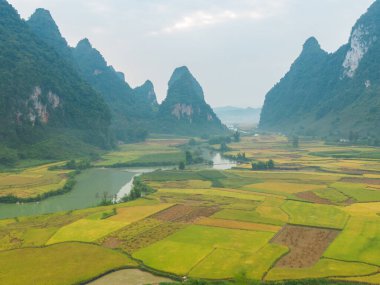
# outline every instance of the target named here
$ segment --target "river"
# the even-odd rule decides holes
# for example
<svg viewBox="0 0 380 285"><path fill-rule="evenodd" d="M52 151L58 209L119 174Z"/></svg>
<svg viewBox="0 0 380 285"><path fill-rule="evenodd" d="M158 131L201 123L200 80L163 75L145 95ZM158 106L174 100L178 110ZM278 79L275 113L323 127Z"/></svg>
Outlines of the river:
<svg viewBox="0 0 380 285"><path fill-rule="evenodd" d="M39 202L19 204L0 204L0 219L10 218L24 216L38 215L56 212L82 209L97 206L101 200L103 194L106 192L109 197L114 197L116 194L116 199L119 200L131 191L134 177L138 176L144 173L152 172L156 170L151 168L131 169L97 168L94 168L85 171L76 177L77 182L72 191L63 195L55 196ZM233 162L224 158L218 153L212 155L213 168L221 170L229 169L237 165Z"/></svg>

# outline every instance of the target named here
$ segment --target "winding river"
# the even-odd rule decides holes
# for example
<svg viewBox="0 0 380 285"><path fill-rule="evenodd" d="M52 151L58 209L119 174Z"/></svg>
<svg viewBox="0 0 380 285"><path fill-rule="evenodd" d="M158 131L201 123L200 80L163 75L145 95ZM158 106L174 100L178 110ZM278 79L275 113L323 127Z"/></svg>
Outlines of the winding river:
<svg viewBox="0 0 380 285"><path fill-rule="evenodd" d="M127 169L99 168L94 168L85 171L76 178L77 182L72 191L66 194L48 198L40 202L20 204L0 204L0 219L10 218L24 216L38 215L56 212L65 211L88 208L98 205L105 191L110 198L116 195L116 199L119 200L131 191L134 177L138 176L144 173L152 172L156 170L151 168ZM229 169L237 165L233 162L223 158L218 152L212 156L213 168L221 170Z"/></svg>

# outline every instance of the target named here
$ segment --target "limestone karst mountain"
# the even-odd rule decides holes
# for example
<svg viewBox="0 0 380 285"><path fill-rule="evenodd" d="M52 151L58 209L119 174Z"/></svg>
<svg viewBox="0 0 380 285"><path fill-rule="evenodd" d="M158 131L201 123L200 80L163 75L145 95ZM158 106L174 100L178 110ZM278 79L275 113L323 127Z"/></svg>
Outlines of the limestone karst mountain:
<svg viewBox="0 0 380 285"><path fill-rule="evenodd" d="M64 141L69 136L77 142L82 142L107 148L110 144L109 128L110 122L110 114L109 109L102 98L78 74L75 69L60 56L53 48L46 44L35 35L10 4L2 0L0 4L0 137L1 143L13 148L22 149L27 145L29 149L23 151L23 156L29 156L32 149L33 155L41 155L47 158L54 155L53 148L49 153L43 146L56 138L54 146L65 148ZM37 150L32 148L36 145Z"/></svg>
<svg viewBox="0 0 380 285"><path fill-rule="evenodd" d="M160 122L161 130L168 133L199 134L209 134L221 132L225 130L225 128L210 106L206 102L204 96L203 89L191 73L187 67L183 66L176 69L173 74L169 82L167 97L161 105L159 109L158 117Z"/></svg>
<svg viewBox="0 0 380 285"><path fill-rule="evenodd" d="M377 138L380 134L380 46L380 1L376 1L357 22L352 30L349 42L334 53L330 54L322 50L319 44L315 38L310 38L305 44L302 53L292 66L290 70L280 82L268 92L262 112L260 124L261 129L291 133L343 137L347 137L350 132L354 132L369 138Z"/></svg>

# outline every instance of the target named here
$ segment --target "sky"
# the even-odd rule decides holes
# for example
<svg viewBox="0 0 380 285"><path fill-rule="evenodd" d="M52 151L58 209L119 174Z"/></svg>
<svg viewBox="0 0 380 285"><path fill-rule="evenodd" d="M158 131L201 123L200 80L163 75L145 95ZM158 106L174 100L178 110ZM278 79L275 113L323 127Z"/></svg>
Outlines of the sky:
<svg viewBox="0 0 380 285"><path fill-rule="evenodd" d="M71 46L75 46L77 42L83 38L88 38L96 49L100 51L106 59L108 64L125 73L127 82L134 87L142 84L148 79L154 83L158 99L162 101L166 95L168 82L173 71L177 67L187 65L204 89L206 101L214 107L222 106L261 107L264 101L266 93L283 77L302 50L303 43L311 36L315 36L326 51L333 52L348 41L352 26L375 0L196 0L9 0L25 20L38 8L44 8L49 10L60 28L61 32Z"/></svg>

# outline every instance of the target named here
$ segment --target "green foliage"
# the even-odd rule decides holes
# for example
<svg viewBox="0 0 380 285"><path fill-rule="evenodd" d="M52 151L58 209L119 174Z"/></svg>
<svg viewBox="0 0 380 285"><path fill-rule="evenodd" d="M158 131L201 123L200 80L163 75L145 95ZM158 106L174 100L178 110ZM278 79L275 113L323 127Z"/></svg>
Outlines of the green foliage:
<svg viewBox="0 0 380 285"><path fill-rule="evenodd" d="M179 170L185 170L185 163L184 162L180 162L179 165Z"/></svg>
<svg viewBox="0 0 380 285"><path fill-rule="evenodd" d="M106 191L104 192L103 192L100 198L101 199L99 203L98 202L98 206L109 206L115 204L115 199L116 197L112 195L108 195L110 194Z"/></svg>
<svg viewBox="0 0 380 285"><path fill-rule="evenodd" d="M293 136L292 141L292 147L294 148L298 148L299 146L299 137L297 136Z"/></svg>
<svg viewBox="0 0 380 285"><path fill-rule="evenodd" d="M378 137L380 128L380 99L378 95L380 88L380 70L379 66L380 48L379 44L371 44L372 39L380 36L379 20L380 10L380 2L375 2L366 13L356 23L352 31L365 30L366 34L360 37L360 45L369 47L360 62L360 66L353 71L348 68L342 68L342 63L346 58L351 42L343 46L334 53L324 52L315 38L311 38L305 43L302 53L292 65L289 72L267 94L261 116L260 127L266 130L286 132L312 136L317 135L338 138L346 138L350 132L349 139L352 143L364 136ZM351 36L350 41L356 38Z"/></svg>
<svg viewBox="0 0 380 285"><path fill-rule="evenodd" d="M126 195L122 198L122 201L125 202L132 201L141 198L141 197L151 193L155 192L155 190L146 184L140 179L137 176L134 180L133 185L133 187L130 193Z"/></svg>
<svg viewBox="0 0 380 285"><path fill-rule="evenodd" d="M73 130L81 135L79 140L87 144L104 148L111 146L111 138L108 131L110 120L109 109L101 97L85 82L80 78L74 68L69 64L52 48L48 46L33 34L31 30L12 7L5 1L0 1L0 87L2 91L0 97L0 136L2 143L18 151L23 150L19 158L29 157L30 146L41 143L69 130ZM39 153L51 151L48 147Z"/></svg>
<svg viewBox="0 0 380 285"><path fill-rule="evenodd" d="M252 163L252 169L255 170L271 170L275 169L275 163L272 159L265 162L264 161L260 161Z"/></svg>
<svg viewBox="0 0 380 285"><path fill-rule="evenodd" d="M208 141L208 143L211 145L215 145L225 143L227 144L232 142L231 137L229 136L215 136L211 137Z"/></svg>
<svg viewBox="0 0 380 285"><path fill-rule="evenodd" d="M18 160L19 159L17 151L16 151L5 146L1 146L0 144L0 167L1 165L8 166L14 166L15 164Z"/></svg>
<svg viewBox="0 0 380 285"><path fill-rule="evenodd" d="M97 49L92 47L88 40L84 39L78 43L77 47L73 51L73 56L76 64L81 74L92 87L101 94L110 107L112 115L112 124L111 128L117 139L129 143L143 141L147 138L149 129L151 129L151 123L154 119L158 106L152 83L148 80L143 86L133 89L125 82L124 76L121 76L112 66L108 66L106 61Z"/></svg>
<svg viewBox="0 0 380 285"><path fill-rule="evenodd" d="M240 136L241 136L239 131L236 131L233 136L234 142L240 142Z"/></svg>
<svg viewBox="0 0 380 285"><path fill-rule="evenodd" d="M186 151L185 156L186 160L186 164L189 165L193 164L193 156L191 152L190 151Z"/></svg>
<svg viewBox="0 0 380 285"><path fill-rule="evenodd" d="M203 91L200 85L190 72L187 67L180 67L175 70L169 82L169 88L167 97L160 106L156 121L160 123L155 125L156 129L163 133L172 133L192 135L209 134L220 134L226 132L226 128L222 124L211 108L205 101Z"/></svg>
<svg viewBox="0 0 380 285"><path fill-rule="evenodd" d="M244 151L243 153L239 153L236 155L223 155L226 157L232 160L236 161L240 163L245 163L250 161L250 159L246 157L246 153Z"/></svg>
<svg viewBox="0 0 380 285"><path fill-rule="evenodd" d="M224 142L222 143L221 144L219 150L219 151L223 153L226 152L230 151L231 150L225 142Z"/></svg>
<svg viewBox="0 0 380 285"><path fill-rule="evenodd" d="M102 220L117 215L117 209L115 208L113 208L112 211L108 212L103 212L101 218Z"/></svg>

